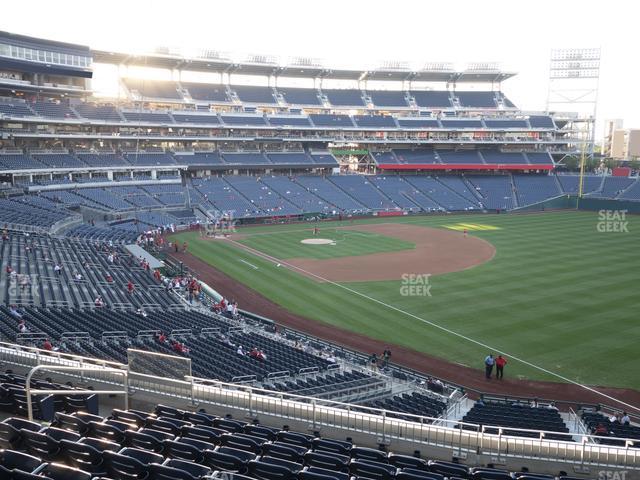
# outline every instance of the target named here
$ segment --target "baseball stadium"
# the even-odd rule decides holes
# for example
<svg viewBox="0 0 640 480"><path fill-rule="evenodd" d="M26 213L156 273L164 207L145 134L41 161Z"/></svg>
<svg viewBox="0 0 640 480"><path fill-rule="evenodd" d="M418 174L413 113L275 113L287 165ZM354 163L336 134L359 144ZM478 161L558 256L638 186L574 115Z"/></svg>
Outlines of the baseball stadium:
<svg viewBox="0 0 640 480"><path fill-rule="evenodd" d="M233 56L220 51L161 48L143 54L0 30L0 480L555 480L640 478L640 414L638 256L640 237L640 178L632 160L609 165L595 147L595 117L566 110L519 108L519 99L504 92L518 74L493 63L429 63L417 68L397 61L370 68L335 66L329 61L261 55ZM598 49L553 52L551 71L592 72L601 57ZM98 95L97 85L109 79L116 87L111 95Z"/></svg>

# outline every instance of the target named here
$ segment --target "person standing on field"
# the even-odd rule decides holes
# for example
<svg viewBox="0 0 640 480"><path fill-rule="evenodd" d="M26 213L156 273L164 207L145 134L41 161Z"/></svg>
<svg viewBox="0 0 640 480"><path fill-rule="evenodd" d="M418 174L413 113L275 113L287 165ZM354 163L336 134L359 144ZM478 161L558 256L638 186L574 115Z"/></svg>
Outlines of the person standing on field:
<svg viewBox="0 0 640 480"><path fill-rule="evenodd" d="M487 379L490 379L492 375L493 368L495 363L495 360L492 354L490 354L485 358L484 362L485 366L485 375Z"/></svg>
<svg viewBox="0 0 640 480"><path fill-rule="evenodd" d="M497 359L495 360L496 370L496 378L499 379L503 379L503 375L504 367L507 363L507 360L500 355L499 355Z"/></svg>

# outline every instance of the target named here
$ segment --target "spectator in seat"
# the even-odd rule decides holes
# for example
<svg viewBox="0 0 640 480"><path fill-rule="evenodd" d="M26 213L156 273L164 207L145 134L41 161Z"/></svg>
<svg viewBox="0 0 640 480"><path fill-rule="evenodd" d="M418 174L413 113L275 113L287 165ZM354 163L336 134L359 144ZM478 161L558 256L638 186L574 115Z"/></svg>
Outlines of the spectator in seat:
<svg viewBox="0 0 640 480"><path fill-rule="evenodd" d="M174 351L181 354L185 354L189 353L189 349L183 344L180 342L175 341L172 346Z"/></svg>
<svg viewBox="0 0 640 480"><path fill-rule="evenodd" d="M229 302L226 307L224 316L231 319L234 318L233 315L234 305L233 307L233 302Z"/></svg>
<svg viewBox="0 0 640 480"><path fill-rule="evenodd" d="M132 295L134 293L135 287L132 281L130 279L127 284L127 290L129 294L130 295Z"/></svg>
<svg viewBox="0 0 640 480"><path fill-rule="evenodd" d="M236 353L239 355L240 355L244 356L245 354L244 350L243 349L242 345L239 345Z"/></svg>
<svg viewBox="0 0 640 480"><path fill-rule="evenodd" d="M374 353L370 356L369 360L370 368L373 370L377 370L378 366L378 358L376 353Z"/></svg>
<svg viewBox="0 0 640 480"><path fill-rule="evenodd" d="M18 332L21 333L27 333L28 331L24 320L20 320L19 324L18 325Z"/></svg>
<svg viewBox="0 0 640 480"><path fill-rule="evenodd" d="M23 291L27 289L30 284L30 280L29 275L25 274L21 275L18 275L18 283L20 287L21 291Z"/></svg>
<svg viewBox="0 0 640 480"><path fill-rule="evenodd" d="M13 269L11 266L12 265L7 265L5 269L6 273L10 275L11 273L12 275Z"/></svg>
<svg viewBox="0 0 640 480"><path fill-rule="evenodd" d="M75 281L82 281L83 277L82 276L79 272L75 271L73 275Z"/></svg>
<svg viewBox="0 0 640 480"><path fill-rule="evenodd" d="M439 393L443 393L444 391L444 384L438 379L429 378L427 382L427 388L432 391Z"/></svg>
<svg viewBox="0 0 640 480"><path fill-rule="evenodd" d="M62 273L62 266L56 263L54 266L54 271L57 275L61 275Z"/></svg>
<svg viewBox="0 0 640 480"><path fill-rule="evenodd" d="M19 311L16 305L12 305L11 304L9 313L15 318L20 319L24 318L23 317L22 313Z"/></svg>
<svg viewBox="0 0 640 480"><path fill-rule="evenodd" d="M382 367L385 368L388 364L390 360L391 356L391 352L389 348L388 347L383 351L382 358Z"/></svg>
<svg viewBox="0 0 640 480"><path fill-rule="evenodd" d="M105 279L107 283L113 283L113 277L108 273L107 272Z"/></svg>
<svg viewBox="0 0 640 480"><path fill-rule="evenodd" d="M166 335L161 331L158 336L157 339L159 343L165 343L166 341Z"/></svg>
<svg viewBox="0 0 640 480"><path fill-rule="evenodd" d="M49 339L48 338L43 342L42 349L49 351L50 351L54 348L53 347Z"/></svg>
<svg viewBox="0 0 640 480"><path fill-rule="evenodd" d="M188 299L190 304L192 304L194 298L195 292L197 288L197 284L195 279L192 279L188 284L187 288L188 292Z"/></svg>
<svg viewBox="0 0 640 480"><path fill-rule="evenodd" d="M619 423L619 419L617 414L613 413L609 418L610 423L615 424L615 423Z"/></svg>
<svg viewBox="0 0 640 480"><path fill-rule="evenodd" d="M558 411L558 409L555 404L555 402L551 402L546 408L550 410L557 411Z"/></svg>
<svg viewBox="0 0 640 480"><path fill-rule="evenodd" d="M2 238L3 242L8 241L9 239L9 234L8 229L6 223L5 225L2 232Z"/></svg>
<svg viewBox="0 0 640 480"><path fill-rule="evenodd" d="M105 306L105 303L102 297L99 295L94 301L94 303L95 307L100 308L101 308Z"/></svg>
<svg viewBox="0 0 640 480"><path fill-rule="evenodd" d="M147 313L141 308L139 308L136 310L136 314L139 316L147 318Z"/></svg>
<svg viewBox="0 0 640 480"><path fill-rule="evenodd" d="M263 352L256 347L253 347L249 354L250 357L262 362L266 359L266 357Z"/></svg>
<svg viewBox="0 0 640 480"><path fill-rule="evenodd" d="M625 426L629 426L630 424L630 418L627 412L623 412L620 421L621 424Z"/></svg>
<svg viewBox="0 0 640 480"><path fill-rule="evenodd" d="M595 435L602 436L608 436L609 434L609 432L607 428L603 423L599 423L594 431Z"/></svg>

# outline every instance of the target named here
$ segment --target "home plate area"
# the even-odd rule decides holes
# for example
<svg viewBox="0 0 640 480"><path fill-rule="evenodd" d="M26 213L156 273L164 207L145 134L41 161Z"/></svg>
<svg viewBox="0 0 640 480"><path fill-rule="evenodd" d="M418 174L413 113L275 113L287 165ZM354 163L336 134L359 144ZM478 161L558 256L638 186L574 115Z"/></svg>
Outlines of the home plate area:
<svg viewBox="0 0 640 480"><path fill-rule="evenodd" d="M308 239L304 239L299 242L303 244L316 245L336 245L336 244L335 240L322 238L310 238Z"/></svg>

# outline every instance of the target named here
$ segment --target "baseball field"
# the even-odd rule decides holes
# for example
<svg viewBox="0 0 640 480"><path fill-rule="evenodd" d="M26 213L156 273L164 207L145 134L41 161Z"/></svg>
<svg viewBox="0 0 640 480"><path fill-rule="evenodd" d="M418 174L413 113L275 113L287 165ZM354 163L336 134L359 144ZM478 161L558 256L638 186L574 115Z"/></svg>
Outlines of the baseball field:
<svg viewBox="0 0 640 480"><path fill-rule="evenodd" d="M189 243L189 254L245 285L294 314L393 345L400 346L480 370L487 352L504 352L510 359L506 372L513 379L563 381L555 374L583 384L640 389L640 348L640 296L638 292L640 276L640 217L602 219L597 213L572 211L521 215L465 215L375 218L365 220L319 223L315 236L312 224L242 227L229 239L204 239L196 232L182 233L173 238Z"/></svg>

